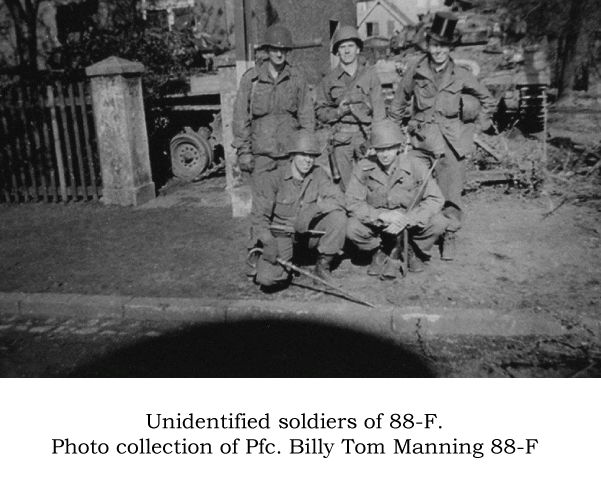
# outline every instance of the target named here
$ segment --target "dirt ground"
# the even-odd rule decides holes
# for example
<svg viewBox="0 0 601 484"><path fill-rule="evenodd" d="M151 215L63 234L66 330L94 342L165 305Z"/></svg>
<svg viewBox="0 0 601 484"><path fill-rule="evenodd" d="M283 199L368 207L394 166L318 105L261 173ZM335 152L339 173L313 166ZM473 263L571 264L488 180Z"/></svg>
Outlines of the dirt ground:
<svg viewBox="0 0 601 484"><path fill-rule="evenodd" d="M423 344L420 351L439 366L438 374L445 376L548 376L601 375L601 358L599 324L601 312L601 200L599 186L600 170L594 170L595 158L582 158L582 143L592 150L599 144L600 112L587 115L551 114L552 137L568 138L580 146L574 151L551 151L546 166L540 167L540 187L511 184L480 185L465 195L467 219L459 237L459 258L453 262L445 262L435 253L426 271L390 282L366 277L366 261L356 256L343 258L333 275L348 290L373 303L403 306L479 308L533 312L561 322L570 332L560 341L534 337L519 340L473 338L433 340ZM179 203L167 208L140 209L109 207L93 203L61 205L0 205L0 292L48 292L165 297L205 297L229 299L291 299L310 302L335 300L335 296L315 290L307 279L300 277L288 290L272 294L263 293L244 276L247 219L232 219L229 206L208 206L193 197L180 196ZM224 178L215 178L195 184L193 190L207 197L223 195ZM162 192L173 197L177 187ZM570 163L556 160L570 156Z"/></svg>
<svg viewBox="0 0 601 484"><path fill-rule="evenodd" d="M247 219L231 219L229 207L178 206L166 209L139 210L90 204L67 206L30 205L2 206L0 214L3 235L0 250L2 276L0 291L49 292L168 297L246 298L324 300L330 296L295 285L283 292L270 295L262 292L243 275ZM577 320L598 317L601 285L601 204L591 202L579 205L567 203L545 218L550 206L544 199L523 198L518 191L508 194L496 187L466 195L468 218L459 237L459 260L444 263L435 252L426 271L390 282L375 280L365 275L365 261L359 257L343 259L334 274L345 287L376 304L390 303L399 305L485 307L508 309L530 309Z"/></svg>

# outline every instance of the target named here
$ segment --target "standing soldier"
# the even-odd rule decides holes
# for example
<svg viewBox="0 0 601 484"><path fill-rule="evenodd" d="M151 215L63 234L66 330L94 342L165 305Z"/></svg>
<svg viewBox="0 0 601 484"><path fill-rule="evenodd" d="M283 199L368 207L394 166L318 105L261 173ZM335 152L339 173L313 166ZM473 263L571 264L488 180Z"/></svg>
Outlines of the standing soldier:
<svg viewBox="0 0 601 484"><path fill-rule="evenodd" d="M450 55L451 50L458 40L455 30L458 19L448 12L437 12L426 37L426 53L409 66L396 91L389 114L392 119L407 126L413 148L412 154L431 165L438 158L435 170L437 181L446 200L443 214L450 220L442 249L442 258L449 261L455 258L455 234L461 226L462 215L461 196L464 184L465 168L464 159L474 148L474 126L465 122L478 118L481 129L490 128L490 114L494 107L494 102L487 89L480 84L468 68L455 64Z"/></svg>
<svg viewBox="0 0 601 484"><path fill-rule="evenodd" d="M265 173L276 168L288 155L288 142L292 133L301 128L313 131L315 122L312 104L305 79L301 71L291 65L286 59L293 46L291 32L281 25L277 24L268 28L261 48L266 50L267 58L262 64L250 69L242 76L234 106L233 122L234 146L237 150L238 164L241 170L251 174L251 187L254 193Z"/></svg>
<svg viewBox="0 0 601 484"><path fill-rule="evenodd" d="M254 197L260 189L266 175L287 159L289 139L294 132L300 129L314 131L315 123L313 107L306 81L301 71L291 65L286 59L293 46L291 32L281 25L277 24L268 28L261 48L266 50L266 60L245 72L241 79L234 106L233 121L234 146L237 150L237 164L241 171L249 173L251 191ZM249 250L257 244L257 236L251 229L248 242ZM254 276L255 272L252 268L247 268L247 276Z"/></svg>
<svg viewBox="0 0 601 484"><path fill-rule="evenodd" d="M398 276L401 266L399 256L403 230L408 230L408 269L413 272L424 271L424 261L429 259L428 253L444 232L449 221L441 214L444 198L436 182L431 178L425 164L409 154L402 153L401 149L404 137L399 126L390 119L373 125L371 136L371 145L376 154L360 161L354 169L351 181L346 193L346 203L349 216L347 227L347 238L361 250L372 252L372 261L367 274L385 279L393 279Z"/></svg>
<svg viewBox="0 0 601 484"><path fill-rule="evenodd" d="M344 192L348 186L353 168L357 160L363 157L366 143L368 139L371 123L383 120L386 115L380 80L375 69L360 65L358 59L363 43L356 28L349 26L343 26L334 34L332 53L339 57L339 63L322 81L317 91L315 113L318 120L331 126L330 143L330 151L332 176Z"/></svg>
<svg viewBox="0 0 601 484"><path fill-rule="evenodd" d="M336 254L342 251L345 239L346 219L343 196L338 187L332 182L323 168L314 165L315 159L321 152L318 141L314 133L302 130L295 133L290 150L290 161L267 173L253 198L252 220L253 229L262 245L263 251L257 263L256 282L265 288L280 288L288 282L290 276L277 261L278 257L287 262L291 260L294 252L308 248L317 249L318 257L315 269L315 275L328 281L330 277L331 264Z"/></svg>

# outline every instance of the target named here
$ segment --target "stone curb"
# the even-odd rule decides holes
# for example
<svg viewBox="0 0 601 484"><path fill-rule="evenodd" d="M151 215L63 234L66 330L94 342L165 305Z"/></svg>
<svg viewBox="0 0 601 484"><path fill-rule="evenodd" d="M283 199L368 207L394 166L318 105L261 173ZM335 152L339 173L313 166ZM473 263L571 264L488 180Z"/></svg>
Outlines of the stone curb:
<svg viewBox="0 0 601 484"><path fill-rule="evenodd" d="M561 335L566 331L559 323L546 316L532 312L518 311L504 313L489 309L467 308L433 308L384 306L375 308L370 308L351 303L305 303L288 301L236 300L131 297L49 293L0 293L0 313L34 317L103 318L173 322L192 322L200 324L228 323L233 324L245 324L267 320L279 323L296 322L332 325L367 332L394 339L412 339L420 337L473 335L489 336Z"/></svg>

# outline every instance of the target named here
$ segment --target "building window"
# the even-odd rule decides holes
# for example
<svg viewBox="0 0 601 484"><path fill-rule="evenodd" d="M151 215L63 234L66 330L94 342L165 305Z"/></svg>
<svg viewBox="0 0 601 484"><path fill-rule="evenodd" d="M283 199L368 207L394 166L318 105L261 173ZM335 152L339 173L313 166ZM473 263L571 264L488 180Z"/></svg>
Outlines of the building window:
<svg viewBox="0 0 601 484"><path fill-rule="evenodd" d="M366 33L367 37L371 37L380 35L379 34L379 23L375 22L367 22L366 25Z"/></svg>
<svg viewBox="0 0 601 484"><path fill-rule="evenodd" d="M329 27L330 39L332 39L334 34L338 28L340 23L338 20L330 20L329 23Z"/></svg>
<svg viewBox="0 0 601 484"><path fill-rule="evenodd" d="M169 29L169 23L168 14L167 10L148 10L146 13L146 21L148 26L152 28Z"/></svg>
<svg viewBox="0 0 601 484"><path fill-rule="evenodd" d="M175 29L183 29L191 27L193 23L194 19L194 12L192 8L185 7L183 8L175 8L174 11L174 25L173 25Z"/></svg>

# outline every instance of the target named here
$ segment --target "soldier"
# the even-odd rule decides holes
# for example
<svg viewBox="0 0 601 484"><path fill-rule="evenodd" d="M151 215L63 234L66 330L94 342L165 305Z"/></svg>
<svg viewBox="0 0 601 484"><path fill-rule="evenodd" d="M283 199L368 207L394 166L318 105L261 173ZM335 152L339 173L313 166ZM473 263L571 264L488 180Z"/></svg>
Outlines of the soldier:
<svg viewBox="0 0 601 484"><path fill-rule="evenodd" d="M401 151L403 135L399 125L389 119L372 126L371 145L376 154L360 161L354 169L351 181L346 193L346 203L349 216L347 227L347 238L361 250L372 252L372 261L367 274L385 279L397 278L401 265L399 257L403 230L409 230L408 267L411 272L424 271L424 261L429 259L428 252L446 230L449 221L441 213L444 201L441 191L423 162Z"/></svg>
<svg viewBox="0 0 601 484"><path fill-rule="evenodd" d="M278 257L286 261L291 261L294 252L307 248L317 249L318 257L315 269L315 275L329 281L332 262L336 254L342 251L345 239L346 216L343 197L338 187L332 183L325 169L314 165L316 157L321 153L318 140L313 132L299 131L294 135L289 162L266 174L253 199L252 221L253 229L262 245L263 253L257 263L256 282L265 288L280 288L288 282L290 276L277 261Z"/></svg>
<svg viewBox="0 0 601 484"><path fill-rule="evenodd" d="M234 146L237 150L238 164L241 170L251 174L251 187L254 191L261 182L261 177L286 159L288 139L295 130L302 129L314 130L314 113L306 82L302 72L291 65L286 58L293 46L292 37L288 29L278 24L268 28L261 48L266 49L267 59L259 65L250 69L242 76L234 106L233 124Z"/></svg>
<svg viewBox="0 0 601 484"><path fill-rule="evenodd" d="M442 258L449 261L455 258L455 234L461 226L462 214L461 198L464 182L465 166L463 160L474 148L474 126L464 123L468 120L461 116L462 100L473 108L473 104L480 105L479 122L482 129L489 129L491 121L489 115L494 107L494 102L487 89L480 84L468 68L456 65L450 55L451 50L458 40L455 29L458 19L448 12L437 12L427 33L427 53L419 58L408 68L397 89L388 115L400 124L408 126L414 155L431 165L434 159L438 158L435 174L446 201L443 213L450 221L442 249Z"/></svg>
<svg viewBox="0 0 601 484"><path fill-rule="evenodd" d="M339 57L339 64L322 81L317 90L315 113L318 120L331 126L331 167L333 179L340 184L343 192L348 186L353 168L357 160L363 157L362 151L367 143L371 123L385 119L386 113L380 80L375 69L360 65L358 59L363 43L355 27L343 26L334 34L332 53Z"/></svg>

